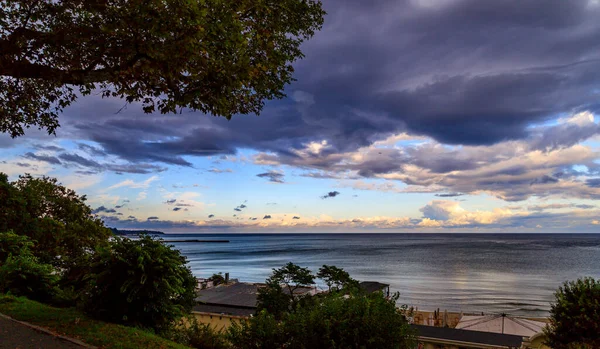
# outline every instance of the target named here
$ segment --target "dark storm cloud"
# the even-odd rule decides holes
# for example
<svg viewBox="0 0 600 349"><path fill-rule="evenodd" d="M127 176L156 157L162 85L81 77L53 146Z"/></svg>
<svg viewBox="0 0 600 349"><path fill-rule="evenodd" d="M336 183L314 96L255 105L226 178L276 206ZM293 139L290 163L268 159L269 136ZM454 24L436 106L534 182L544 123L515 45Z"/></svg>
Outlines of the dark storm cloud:
<svg viewBox="0 0 600 349"><path fill-rule="evenodd" d="M28 152L23 155L24 158L46 162L51 164L60 165L61 161L57 158L54 156L41 155L35 154L31 152Z"/></svg>
<svg viewBox="0 0 600 349"><path fill-rule="evenodd" d="M586 183L588 187L599 188L600 188L600 178L590 178L592 179L587 179Z"/></svg>
<svg viewBox="0 0 600 349"><path fill-rule="evenodd" d="M104 206L101 206L93 210L92 211L93 214L104 213L114 213L117 211L114 209L109 209Z"/></svg>
<svg viewBox="0 0 600 349"><path fill-rule="evenodd" d="M20 167L31 167L31 164L27 163L16 162L15 165L19 166Z"/></svg>
<svg viewBox="0 0 600 349"><path fill-rule="evenodd" d="M124 164L106 163L102 164L74 153L62 153L57 156L53 156L37 154L30 152L28 152L23 155L24 158L41 161L58 165L62 164L68 167L72 165L85 168L87 170L81 170L77 173L84 174L93 174L105 171L111 171L117 173L117 174L124 173L147 174L166 170L166 168L161 166L143 163L130 163Z"/></svg>
<svg viewBox="0 0 600 349"><path fill-rule="evenodd" d="M210 214L209 216L208 214L208 218L213 218L216 216L214 214Z"/></svg>
<svg viewBox="0 0 600 349"><path fill-rule="evenodd" d="M270 182L280 183L284 183L283 179L284 177L285 176L281 173L273 171L269 171L269 172L258 174L255 176L263 178L268 178Z"/></svg>
<svg viewBox="0 0 600 349"><path fill-rule="evenodd" d="M107 153L103 150L99 148L82 143L78 143L78 148L93 156L103 157L107 155Z"/></svg>
<svg viewBox="0 0 600 349"><path fill-rule="evenodd" d="M180 207L176 207L172 209L172 210L176 212L180 210L182 210L182 208Z"/></svg>
<svg viewBox="0 0 600 349"><path fill-rule="evenodd" d="M160 218L155 216L151 216L147 218L148 221L153 220L157 220Z"/></svg>
<svg viewBox="0 0 600 349"><path fill-rule="evenodd" d="M466 195L462 193L442 193L440 194L435 194L435 196L440 197L456 197Z"/></svg>
<svg viewBox="0 0 600 349"><path fill-rule="evenodd" d="M337 191L331 191L333 192L328 192L328 193L320 197L323 199L332 198L333 198L341 194Z"/></svg>
<svg viewBox="0 0 600 349"><path fill-rule="evenodd" d="M234 207L234 211L240 212L243 210L241 209L236 207L235 209Z"/></svg>
<svg viewBox="0 0 600 349"><path fill-rule="evenodd" d="M77 164L83 166L83 167L94 168L100 169L102 166L98 163L92 160L88 159L76 154L63 153L58 156L59 158L65 162Z"/></svg>
<svg viewBox="0 0 600 349"><path fill-rule="evenodd" d="M37 150L41 150L54 151L56 152L65 150L64 149L64 148L57 146L51 145L35 144L33 147Z"/></svg>
<svg viewBox="0 0 600 349"><path fill-rule="evenodd" d="M109 154L131 163L131 168L109 169L116 172L133 172L141 163L149 162L156 166L143 168L144 173L163 170L157 163L180 166L191 166L189 156L221 156L235 154L241 147L294 158L298 149L308 142L326 140L331 154L353 150L400 131L429 136L447 144L486 145L512 139L535 139L537 149L546 150L571 144L598 132L598 128L556 128L552 134L540 136L530 126L562 115L584 110L598 112L600 105L595 91L600 81L600 47L597 43L600 35L600 6L585 0L533 0L517 4L503 1L460 0L443 2L382 0L377 2L328 0L323 4L327 13L324 28L302 46L307 58L295 63L297 81L287 88L288 99L268 102L260 117L253 115L235 115L231 121L186 111L176 115L143 115L138 104L116 113L124 102L92 96L80 99L77 108L68 108L60 120L70 136L97 143L97 148L79 147L89 154ZM406 154L384 154L385 161L372 160L356 171L363 177L396 171L406 156L434 173L477 168L480 163L448 154L438 159ZM327 169L333 162L322 162L311 169ZM273 182L283 182L283 176L264 175ZM315 173L312 177L333 175Z"/></svg>
<svg viewBox="0 0 600 349"><path fill-rule="evenodd" d="M271 219L272 218L271 215L266 215L262 218L265 219Z"/></svg>
<svg viewBox="0 0 600 349"><path fill-rule="evenodd" d="M231 173L234 171L230 169L224 169L212 168L206 171L208 172L220 174L218 173Z"/></svg>

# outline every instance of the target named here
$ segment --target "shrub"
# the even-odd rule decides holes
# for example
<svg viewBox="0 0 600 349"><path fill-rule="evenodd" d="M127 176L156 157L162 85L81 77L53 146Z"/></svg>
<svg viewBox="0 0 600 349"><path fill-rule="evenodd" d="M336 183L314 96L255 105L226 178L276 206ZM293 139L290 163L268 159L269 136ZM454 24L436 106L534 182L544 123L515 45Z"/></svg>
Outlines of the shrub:
<svg viewBox="0 0 600 349"><path fill-rule="evenodd" d="M76 259L87 254L92 251L100 244L107 243L109 238L112 234L110 230L105 228L101 220L93 215L90 207L85 202L87 198L59 184L56 179L47 177L35 178L28 174L21 176L14 182L9 182L6 174L0 173L0 231L7 231L11 230L17 235L29 237L36 245L30 246L33 253L43 263L48 263L61 268L70 268Z"/></svg>
<svg viewBox="0 0 600 349"><path fill-rule="evenodd" d="M583 278L576 281L565 282L558 290L555 294L555 302L552 304L550 314L550 324L545 330L548 340L547 344L551 347L556 349L595 348L600 348L600 280L596 280L592 278Z"/></svg>
<svg viewBox="0 0 600 349"><path fill-rule="evenodd" d="M204 349L227 349L231 347L225 336L215 330L210 325L199 323L194 316L188 316L180 325L172 327L163 334L170 340L195 348Z"/></svg>
<svg viewBox="0 0 600 349"><path fill-rule="evenodd" d="M194 303L196 280L191 271L186 265L186 260L179 251L157 239L144 235L138 240L118 237L108 246L100 249L92 259L90 273L86 276L87 286L82 295L83 306L87 312L101 319L160 330L164 329L174 321L190 311Z"/></svg>
<svg viewBox="0 0 600 349"><path fill-rule="evenodd" d="M57 291L56 286L58 278L51 265L39 263L38 259L26 251L17 255L10 255L0 267L0 292L7 292L19 296L24 296L31 299L46 302L51 301Z"/></svg>
<svg viewBox="0 0 600 349"><path fill-rule="evenodd" d="M395 348L402 349L413 348L416 342L414 333L407 321L395 304L398 294L388 300L381 293L367 294L356 292L349 295L334 293L312 297L310 302L300 302L293 312L285 313L279 322L275 315L264 310L250 320L231 326L228 332L228 338L236 348L319 348Z"/></svg>
<svg viewBox="0 0 600 349"><path fill-rule="evenodd" d="M25 236L18 235L11 231L7 231L9 232L0 233L0 265L11 255L18 255L24 253L30 253L30 250L33 244L29 238Z"/></svg>

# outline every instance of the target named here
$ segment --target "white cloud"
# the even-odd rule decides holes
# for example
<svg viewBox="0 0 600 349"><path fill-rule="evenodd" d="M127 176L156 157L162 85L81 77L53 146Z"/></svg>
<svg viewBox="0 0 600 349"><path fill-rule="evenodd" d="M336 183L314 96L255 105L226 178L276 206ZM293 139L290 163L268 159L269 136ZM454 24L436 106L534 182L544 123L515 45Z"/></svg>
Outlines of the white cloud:
<svg viewBox="0 0 600 349"><path fill-rule="evenodd" d="M423 221L427 221L431 220L439 222L443 222L444 225L449 226L478 225L487 225L495 223L504 218L511 217L517 215L525 215L528 213L514 213L510 210L505 208L497 208L491 211L468 211L461 207L459 203L455 201L441 200L433 200L420 209L424 217Z"/></svg>
<svg viewBox="0 0 600 349"><path fill-rule="evenodd" d="M132 180L128 179L129 180L125 180L107 188L107 190L111 190L123 187L136 188L148 188L152 182L156 181L160 178L157 176L153 176L141 182L136 182Z"/></svg>

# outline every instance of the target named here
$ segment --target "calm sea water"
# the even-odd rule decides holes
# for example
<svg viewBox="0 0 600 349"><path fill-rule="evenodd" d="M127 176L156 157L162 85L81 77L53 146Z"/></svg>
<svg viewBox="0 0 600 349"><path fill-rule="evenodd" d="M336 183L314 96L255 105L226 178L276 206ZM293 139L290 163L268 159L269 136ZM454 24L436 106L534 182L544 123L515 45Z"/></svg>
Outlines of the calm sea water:
<svg viewBox="0 0 600 349"><path fill-rule="evenodd" d="M228 239L231 243L173 243L188 259L194 274L199 277L207 277L217 272L229 272L231 277L250 282L262 282L269 276L272 268L277 268L290 261L316 271L323 263L344 268L356 279L390 283L392 291L401 292L399 303L411 305L424 310L439 308L455 311L497 313L504 312L515 315L540 316L547 315L554 292L563 281L585 276L600 278L600 234L509 234L258 234L170 234L165 236L165 240L177 238Z"/></svg>

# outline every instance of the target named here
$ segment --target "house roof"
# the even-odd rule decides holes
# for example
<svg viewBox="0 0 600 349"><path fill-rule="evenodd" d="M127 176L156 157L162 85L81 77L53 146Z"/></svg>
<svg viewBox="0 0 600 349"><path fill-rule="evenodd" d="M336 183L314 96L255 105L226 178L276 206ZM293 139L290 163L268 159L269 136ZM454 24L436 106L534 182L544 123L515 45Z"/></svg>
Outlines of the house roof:
<svg viewBox="0 0 600 349"><path fill-rule="evenodd" d="M483 345L494 346L502 348L520 348L523 341L523 336L486 332L439 327L420 325L410 325L418 331L418 335L423 339L430 338L444 341L453 341Z"/></svg>
<svg viewBox="0 0 600 349"><path fill-rule="evenodd" d="M385 284L373 281L363 281L359 283L359 285L362 289L368 293L372 293L383 290L391 285Z"/></svg>
<svg viewBox="0 0 600 349"><path fill-rule="evenodd" d="M460 320L456 327L469 330L509 334L530 337L542 331L546 324L542 322L507 316L500 314L495 315L475 316L463 316Z"/></svg>
<svg viewBox="0 0 600 349"><path fill-rule="evenodd" d="M257 304L257 297L258 287L256 284L242 283L236 283L229 285L224 285L199 291L196 301L200 303L212 305L218 305L235 307L256 308Z"/></svg>
<svg viewBox="0 0 600 349"><path fill-rule="evenodd" d="M219 305L236 307L255 308L257 307L258 288L266 285L262 284L242 283L240 282L226 285L220 285L216 287L202 290L199 291L196 301L203 304L214 305ZM309 287L299 287L294 290L294 295L302 295L313 291L313 288ZM289 292L285 287L283 291L289 294Z"/></svg>
<svg viewBox="0 0 600 349"><path fill-rule="evenodd" d="M256 313L256 309L251 308L239 307L217 305L199 304L194 306L192 310L196 312L219 314L239 316L248 317Z"/></svg>

